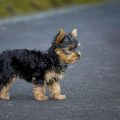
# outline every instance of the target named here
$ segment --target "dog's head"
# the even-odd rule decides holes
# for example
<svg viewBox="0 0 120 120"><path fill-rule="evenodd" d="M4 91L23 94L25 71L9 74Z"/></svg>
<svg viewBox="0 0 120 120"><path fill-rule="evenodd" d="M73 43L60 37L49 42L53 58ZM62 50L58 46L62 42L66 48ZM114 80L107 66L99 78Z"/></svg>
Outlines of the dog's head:
<svg viewBox="0 0 120 120"><path fill-rule="evenodd" d="M56 53L58 57L60 62L67 64L72 64L79 60L80 58L80 51L78 51L78 46L80 45L76 39L77 35L77 29L73 29L72 32L71 32L67 34L65 33L63 29L60 29L59 32L55 37L53 44L55 53Z"/></svg>

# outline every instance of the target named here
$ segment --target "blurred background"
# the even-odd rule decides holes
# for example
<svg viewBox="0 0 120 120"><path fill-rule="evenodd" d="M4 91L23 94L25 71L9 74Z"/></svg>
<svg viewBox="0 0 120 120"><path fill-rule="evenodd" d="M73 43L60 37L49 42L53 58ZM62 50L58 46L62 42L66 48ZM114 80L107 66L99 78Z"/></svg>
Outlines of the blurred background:
<svg viewBox="0 0 120 120"><path fill-rule="evenodd" d="M37 12L50 9L52 8L56 8L66 6L75 5L84 4L88 3L86 4L99 3L104 1L106 0L0 0L0 17L3 17L17 15L24 15L24 14Z"/></svg>
<svg viewBox="0 0 120 120"><path fill-rule="evenodd" d="M7 49L17 49L21 48L30 49L46 50L50 47L54 37L58 32L60 28L64 29L66 33L71 32L73 28L78 28L78 34L77 39L81 44L80 50L82 54L81 59L75 64L70 66L66 73L63 81L61 81L62 93L66 95L67 99L63 101L57 101L49 99L48 101L44 102L40 102L35 100L32 92L32 84L29 84L21 80L16 80L10 92L11 96L11 100L7 101L0 100L0 120L67 120L120 120L120 0L0 0L0 53ZM49 95L49 92L46 93Z"/></svg>

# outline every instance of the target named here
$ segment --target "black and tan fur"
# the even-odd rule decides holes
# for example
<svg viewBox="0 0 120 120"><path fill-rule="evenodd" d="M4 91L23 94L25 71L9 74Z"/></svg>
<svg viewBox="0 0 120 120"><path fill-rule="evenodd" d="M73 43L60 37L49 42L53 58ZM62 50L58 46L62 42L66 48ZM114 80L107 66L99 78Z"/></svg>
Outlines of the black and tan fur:
<svg viewBox="0 0 120 120"><path fill-rule="evenodd" d="M35 97L36 100L47 100L48 98L45 94L45 88L48 87L51 93L51 98L57 99L61 100L66 98L66 96L61 94L60 80L63 79L64 74L69 64L73 64L74 63L80 58L80 54L77 50L78 45L78 41L76 40L77 34L77 30L75 29L70 33L69 34L65 34L64 30L60 29L59 33L55 36L54 40L52 43L51 47L45 52L43 52L35 50L19 49L9 50L3 51L0 55L0 98L5 100L10 99L9 92L13 82L18 77L27 81L33 84L33 93Z"/></svg>

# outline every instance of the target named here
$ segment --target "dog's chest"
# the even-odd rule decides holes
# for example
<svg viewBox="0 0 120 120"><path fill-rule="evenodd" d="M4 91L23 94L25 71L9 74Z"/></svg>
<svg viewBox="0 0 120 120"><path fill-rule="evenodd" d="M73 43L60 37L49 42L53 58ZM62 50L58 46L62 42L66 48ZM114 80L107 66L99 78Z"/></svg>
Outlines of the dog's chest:
<svg viewBox="0 0 120 120"><path fill-rule="evenodd" d="M58 73L52 70L48 71L45 73L45 80L48 81L56 79L57 80L62 80L64 76L64 73L62 72Z"/></svg>

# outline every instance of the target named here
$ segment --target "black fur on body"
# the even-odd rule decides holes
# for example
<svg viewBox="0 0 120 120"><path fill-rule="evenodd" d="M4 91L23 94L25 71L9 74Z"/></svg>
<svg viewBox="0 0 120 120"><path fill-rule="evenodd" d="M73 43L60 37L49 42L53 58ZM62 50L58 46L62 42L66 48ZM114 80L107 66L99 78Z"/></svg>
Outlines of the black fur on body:
<svg viewBox="0 0 120 120"><path fill-rule="evenodd" d="M44 76L46 71L48 70L52 70L58 73L62 71L62 72L66 69L67 65L66 64L62 64L60 63L58 58L56 54L51 49L47 52L43 52L34 50L20 49L16 49L14 50L9 50L5 51L1 54L0 55L0 85L7 85L5 84L9 83L10 78L15 75L18 76L23 79L27 81L27 82L31 82L35 84L41 84L41 86L44 82ZM32 78L34 77L36 78L33 82Z"/></svg>

